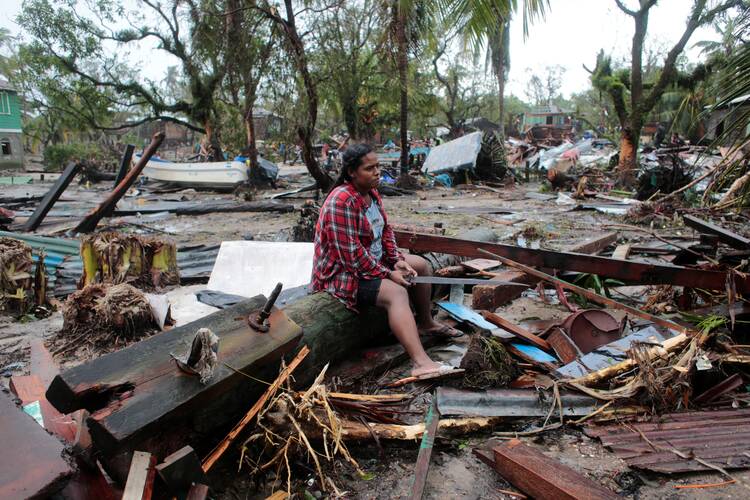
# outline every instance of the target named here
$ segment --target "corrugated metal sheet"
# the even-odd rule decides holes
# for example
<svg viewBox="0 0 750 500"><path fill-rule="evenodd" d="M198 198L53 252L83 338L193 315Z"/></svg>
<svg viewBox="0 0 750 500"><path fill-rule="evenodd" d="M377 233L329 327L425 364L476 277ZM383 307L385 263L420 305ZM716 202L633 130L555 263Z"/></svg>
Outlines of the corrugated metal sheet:
<svg viewBox="0 0 750 500"><path fill-rule="evenodd" d="M750 408L728 410L687 412L662 415L646 422L618 424L605 426L588 425L585 432L588 436L599 438L604 445L633 468L669 474L674 473L714 470L698 460L729 469L739 469L750 468Z"/></svg>
<svg viewBox="0 0 750 500"><path fill-rule="evenodd" d="M444 172L470 169L474 169L478 155L481 149L482 139L482 132L474 132L431 149L425 161L423 169L428 173L433 174Z"/></svg>
<svg viewBox="0 0 750 500"><path fill-rule="evenodd" d="M38 260L38 253L42 248L46 252L45 261L48 277L49 289L53 291L54 296L60 298L65 297L77 289L76 285L82 273L82 262L80 258L80 242L76 239L55 238L38 236L31 234L0 231L0 236L6 236L26 242L32 247L34 261ZM219 245L192 245L182 250L178 248L177 259L180 272L181 284L207 282L210 275L219 250Z"/></svg>
<svg viewBox="0 0 750 500"><path fill-rule="evenodd" d="M44 261L47 272L49 289L54 291L55 296L59 296L56 289L57 275L58 268L66 261L73 259L80 261L79 252L80 242L76 239L70 239L46 237L31 234L0 231L0 236L9 237L23 241L30 245L33 250L33 259L35 263L38 259L39 251L43 249L46 253Z"/></svg>
<svg viewBox="0 0 750 500"><path fill-rule="evenodd" d="M543 394L535 390L517 389L492 389L484 391L468 391L447 387L438 387L436 396L441 416L453 415L495 417L538 417L547 416L550 412L550 406L557 404L550 392L545 400ZM564 415L571 416L582 416L590 414L597 409L597 401L593 398L575 393L563 393L561 395L561 402Z"/></svg>

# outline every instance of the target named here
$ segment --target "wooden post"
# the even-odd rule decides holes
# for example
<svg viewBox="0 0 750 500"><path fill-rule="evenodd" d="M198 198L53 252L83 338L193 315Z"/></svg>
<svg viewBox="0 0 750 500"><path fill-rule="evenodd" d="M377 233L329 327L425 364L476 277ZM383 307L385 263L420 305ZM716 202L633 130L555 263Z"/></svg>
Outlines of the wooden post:
<svg viewBox="0 0 750 500"><path fill-rule="evenodd" d="M111 213L118 202L136 180L150 159L156 152L164 139L165 136L163 132L157 132L153 137L151 142L144 152L138 163L134 166L106 199L95 209L84 217L72 232L79 233L85 233L93 231L101 219Z"/></svg>
<svg viewBox="0 0 750 500"><path fill-rule="evenodd" d="M130 167L131 162L135 147L133 144L127 144L125 151L123 155L116 179L113 186L115 189L124 178Z"/></svg>
<svg viewBox="0 0 750 500"><path fill-rule="evenodd" d="M35 211L19 229L22 231L33 231L37 229L44 219L52 207L62 194L75 176L81 170L81 165L76 162L70 162L67 166L62 174L40 202Z"/></svg>

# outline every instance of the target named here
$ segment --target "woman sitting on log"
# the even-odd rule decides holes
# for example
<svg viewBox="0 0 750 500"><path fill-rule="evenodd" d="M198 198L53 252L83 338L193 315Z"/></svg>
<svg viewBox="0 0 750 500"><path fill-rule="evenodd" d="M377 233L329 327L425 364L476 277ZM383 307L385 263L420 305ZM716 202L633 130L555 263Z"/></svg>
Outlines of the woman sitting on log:
<svg viewBox="0 0 750 500"><path fill-rule="evenodd" d="M419 334L455 337L463 333L433 320L431 313L431 284L411 284L409 277L431 274L430 266L424 258L414 255L404 255L398 252L393 231L389 225L377 188L380 180L380 170L377 156L367 144L354 144L343 153L341 174L322 207L316 227L312 287L314 291L326 291L340 300L350 309L356 311L358 307L374 305L386 309L390 328L403 346L413 362L412 376L422 379L443 376L457 371L453 367L432 361L422 346ZM416 321L410 307L410 297L416 310Z"/></svg>

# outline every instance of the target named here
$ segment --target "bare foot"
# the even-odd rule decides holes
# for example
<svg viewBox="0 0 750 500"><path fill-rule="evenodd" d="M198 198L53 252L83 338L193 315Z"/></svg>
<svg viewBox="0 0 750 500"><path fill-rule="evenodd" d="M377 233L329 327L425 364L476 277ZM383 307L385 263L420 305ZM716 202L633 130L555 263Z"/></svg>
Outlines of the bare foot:
<svg viewBox="0 0 750 500"><path fill-rule="evenodd" d="M415 366L411 371L411 376L417 377L423 375L436 372L440 370L442 364L437 362L432 361L423 365Z"/></svg>

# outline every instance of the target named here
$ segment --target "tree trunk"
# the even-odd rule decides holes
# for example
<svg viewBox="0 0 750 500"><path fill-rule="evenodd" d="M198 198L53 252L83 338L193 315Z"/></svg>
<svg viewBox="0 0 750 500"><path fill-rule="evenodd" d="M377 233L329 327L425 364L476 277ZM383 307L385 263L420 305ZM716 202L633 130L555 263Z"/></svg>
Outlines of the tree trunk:
<svg viewBox="0 0 750 500"><path fill-rule="evenodd" d="M406 174L409 170L409 147L407 131L408 131L408 96L407 79L408 61L405 16L397 2L394 7L397 18L397 33L398 51L397 60L400 88L400 131L401 153L401 173Z"/></svg>
<svg viewBox="0 0 750 500"><path fill-rule="evenodd" d="M497 54L496 59L497 63L496 72L496 76L498 83L498 103L499 119L498 117L499 132L502 138L505 138L504 107L504 90L506 82L506 67L508 66L507 55L509 52L509 21L505 21L500 28L501 32L498 38L499 45L497 48Z"/></svg>
<svg viewBox="0 0 750 500"><path fill-rule="evenodd" d="M244 115L244 122L246 133L246 152L249 158L252 171L258 169L258 153L256 145L256 138L254 125L253 104L255 100L254 96L251 98L247 98L247 108Z"/></svg>
<svg viewBox="0 0 750 500"><path fill-rule="evenodd" d="M630 186L634 184L637 165L636 157L640 130L636 131L629 128L623 128L621 135L619 163L617 167L618 181L622 186Z"/></svg>
<svg viewBox="0 0 750 500"><path fill-rule="evenodd" d="M328 191L334 182L320 167L314 153L312 139L314 134L317 117L318 98L316 85L309 71L304 45L296 29L292 0L285 0L287 21L277 17L271 19L281 24L287 37L288 42L292 49L292 53L297 70L302 78L307 108L307 119L305 124L298 126L297 132L302 144L302 151L303 159L311 176L316 180L319 188L323 191Z"/></svg>
<svg viewBox="0 0 750 500"><path fill-rule="evenodd" d="M204 122L205 133L208 144L208 151L210 156L210 160L215 162L224 161L223 151L220 144L214 123L209 119Z"/></svg>
<svg viewBox="0 0 750 500"><path fill-rule="evenodd" d="M358 124L357 107L356 101L348 97L342 103L342 110L343 118L347 128L349 135L352 140L356 140L360 137Z"/></svg>

